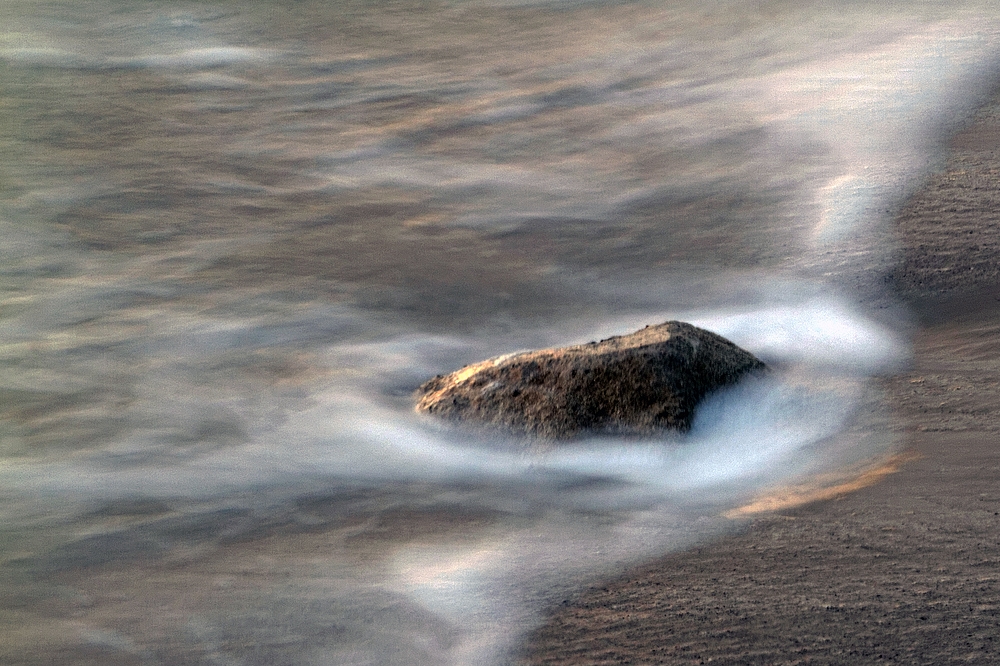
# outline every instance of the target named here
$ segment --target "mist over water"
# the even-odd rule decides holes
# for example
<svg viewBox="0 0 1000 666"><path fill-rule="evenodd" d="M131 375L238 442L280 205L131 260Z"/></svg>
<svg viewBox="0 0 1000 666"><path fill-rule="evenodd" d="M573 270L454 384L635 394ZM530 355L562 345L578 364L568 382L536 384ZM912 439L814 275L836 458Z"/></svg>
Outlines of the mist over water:
<svg viewBox="0 0 1000 666"><path fill-rule="evenodd" d="M804 3L494 2L470 0L450 3L7 2L0 37L0 596L0 659L6 663L460 664L510 662L525 631L582 585L741 526L730 512L775 488L847 478L891 453L895 444L873 378L906 364L908 323L881 279L892 262L891 214L940 158L945 138L993 90L999 43L993 3ZM413 413L412 392L427 378L500 353L601 339L676 317L716 331L763 358L776 372L713 395L700 407L692 432L649 440L595 438L564 447L459 432Z"/></svg>

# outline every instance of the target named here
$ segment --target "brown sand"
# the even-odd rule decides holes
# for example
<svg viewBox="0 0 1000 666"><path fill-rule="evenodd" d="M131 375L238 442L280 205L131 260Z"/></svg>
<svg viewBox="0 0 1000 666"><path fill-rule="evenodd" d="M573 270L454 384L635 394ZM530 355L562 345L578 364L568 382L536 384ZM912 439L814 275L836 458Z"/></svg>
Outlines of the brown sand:
<svg viewBox="0 0 1000 666"><path fill-rule="evenodd" d="M906 374L883 379L899 430L904 434L907 462L894 461L878 482L848 494L760 515L745 532L653 563L568 600L530 639L524 659L529 664L869 664L1000 664L1000 266L1000 98L980 111L973 124L954 138L950 160L903 209L896 224L903 247L894 282L919 319L913 367Z"/></svg>

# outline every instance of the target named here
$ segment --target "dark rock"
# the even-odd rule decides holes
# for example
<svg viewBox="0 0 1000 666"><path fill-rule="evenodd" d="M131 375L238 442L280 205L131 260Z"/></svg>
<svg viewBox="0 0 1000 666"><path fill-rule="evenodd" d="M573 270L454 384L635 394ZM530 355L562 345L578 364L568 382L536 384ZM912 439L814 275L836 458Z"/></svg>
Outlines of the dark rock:
<svg viewBox="0 0 1000 666"><path fill-rule="evenodd" d="M735 382L748 372L765 370L763 362L719 335L682 322L673 321L589 344L511 354L464 367L448 375L440 375L423 384L417 391L417 410L454 421L481 425L549 439L568 439L590 433L649 435L666 429L689 430L696 405L708 393Z"/></svg>

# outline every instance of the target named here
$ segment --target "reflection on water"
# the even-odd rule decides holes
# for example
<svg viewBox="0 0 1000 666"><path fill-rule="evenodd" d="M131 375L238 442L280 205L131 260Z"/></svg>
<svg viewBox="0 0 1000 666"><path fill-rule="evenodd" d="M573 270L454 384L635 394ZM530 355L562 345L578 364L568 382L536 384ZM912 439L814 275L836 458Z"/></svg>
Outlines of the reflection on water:
<svg viewBox="0 0 1000 666"><path fill-rule="evenodd" d="M996 63L996 27L988 4L855 3L829 8L800 3L488 2L119 3L110 2L7 2L0 37L0 492L0 661L15 663L409 664L507 662L521 634L575 585L732 528L724 514L769 488L823 474L838 479L886 454L893 444L868 378L905 360L905 333L880 285L893 250L882 224L936 158L941 135L988 93ZM717 395L702 407L692 433L653 441L596 440L545 450L511 439L471 440L412 413L410 392L427 377L505 351L594 340L670 318L685 318L729 337L774 364L776 375Z"/></svg>

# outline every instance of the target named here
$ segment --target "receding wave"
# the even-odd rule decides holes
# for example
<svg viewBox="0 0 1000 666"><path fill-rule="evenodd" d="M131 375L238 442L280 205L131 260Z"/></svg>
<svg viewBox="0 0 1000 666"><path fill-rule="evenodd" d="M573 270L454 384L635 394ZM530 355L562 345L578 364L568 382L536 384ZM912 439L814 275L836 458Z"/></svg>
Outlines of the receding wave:
<svg viewBox="0 0 1000 666"><path fill-rule="evenodd" d="M0 37L0 65L5 81L0 219L0 457L3 583L23 609L0 620L16 662L41 663L93 651L169 663L501 663L545 610L585 582L734 529L748 509L793 486L802 498L850 482L893 455L896 444L873 378L906 366L910 323L882 279L894 256L886 221L934 163L947 135L991 89L996 75L998 31L988 3L799 5L758 11L741 3L537 2L374 3L134 5L111 1L46 4L11 2ZM594 340L677 318L718 332L767 361L774 371L712 395L700 406L691 432L636 441L597 437L555 448L507 436L473 435L415 414L411 396L421 381L471 362L518 350Z"/></svg>

